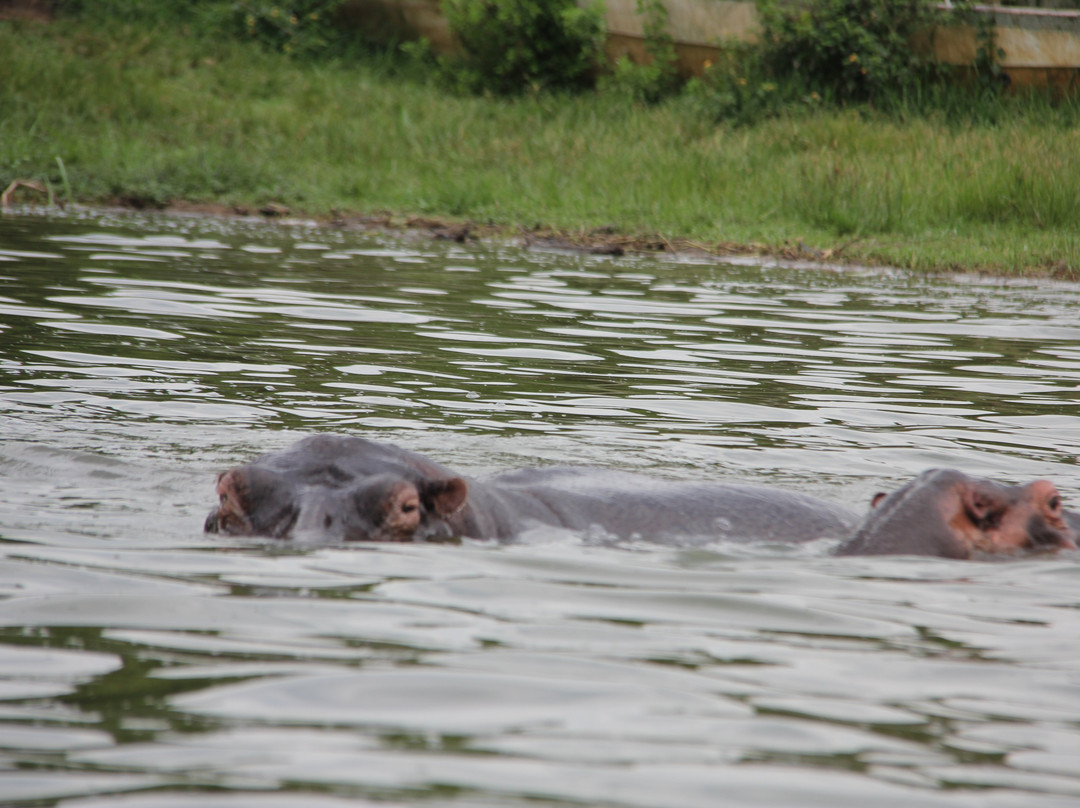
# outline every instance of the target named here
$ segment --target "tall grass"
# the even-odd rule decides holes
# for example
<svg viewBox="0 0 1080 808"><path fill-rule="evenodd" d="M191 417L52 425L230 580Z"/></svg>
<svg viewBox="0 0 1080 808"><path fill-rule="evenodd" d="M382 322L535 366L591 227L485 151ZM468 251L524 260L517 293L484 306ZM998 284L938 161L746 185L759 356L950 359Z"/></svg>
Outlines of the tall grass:
<svg viewBox="0 0 1080 808"><path fill-rule="evenodd" d="M947 115L882 116L865 110L805 112L738 128L712 124L687 98L652 106L629 103L617 94L531 95L505 100L450 95L384 57L297 62L235 40L187 38L169 26L118 24L90 29L64 20L48 26L6 25L0 36L0 186L16 178L46 179L59 188L58 156L78 200L163 205L176 199L253 206L273 200L316 215L334 210L447 216L506 225L539 225L576 231L599 227L699 241L839 246L851 257L926 268L961 267L1014 271L1053 267L1080 271L1080 134L1071 111L1018 100L991 120Z"/></svg>

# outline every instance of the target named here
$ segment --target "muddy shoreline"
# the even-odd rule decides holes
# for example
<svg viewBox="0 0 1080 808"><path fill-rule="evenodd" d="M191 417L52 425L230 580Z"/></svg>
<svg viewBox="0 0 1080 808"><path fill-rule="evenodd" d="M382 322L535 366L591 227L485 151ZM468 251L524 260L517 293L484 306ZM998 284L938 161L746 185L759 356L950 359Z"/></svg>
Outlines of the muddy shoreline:
<svg viewBox="0 0 1080 808"><path fill-rule="evenodd" d="M527 248L612 256L643 255L719 260L737 258L793 262L824 266L896 268L887 265L844 260L843 251L860 240L853 239L835 248L820 249L799 242L779 246L730 242L711 243L659 234L633 234L620 232L613 226L577 230L516 226L428 216L413 216L388 212L363 213L334 211L328 216L314 216L277 203L269 203L260 207L203 202L173 201L164 206L146 204L139 198L117 197L95 205L59 205L55 207L31 204L27 197L34 191L45 192L24 181L16 181L5 196L2 214L14 211L43 215L68 208L136 213L156 213L254 221L284 225L303 224L332 229L384 233L462 243L503 241Z"/></svg>
<svg viewBox="0 0 1080 808"><path fill-rule="evenodd" d="M856 237L835 247L819 248L798 240L774 246L760 243L712 242L654 234L624 233L611 226L577 230L506 225L430 216L400 214L384 211L369 213L335 211L320 217L273 202L258 207L209 202L173 201L163 206L146 204L139 198L118 197L95 204L58 205L53 207L33 203L22 193L0 212L0 216L11 212L40 215L67 209L137 214L142 213L213 218L283 226L303 226L460 243L503 243L530 249L615 257L634 255L680 260L779 265L806 268L890 271L1010 278L1022 277L1072 281L1080 279L1065 262L1016 275L957 266L926 270L913 270L863 256L848 259L844 250L863 241Z"/></svg>
<svg viewBox="0 0 1080 808"><path fill-rule="evenodd" d="M708 243L696 240L666 237L662 234L636 234L620 232L612 226L576 230L506 225L428 216L412 216L387 212L361 213L336 211L327 216L313 216L273 203L257 208L211 203L177 202L153 210L164 213L204 215L223 218L254 219L285 224L303 222L326 228L402 235L463 243L500 241L531 249L564 251L606 256L641 255L664 256L671 258L724 259L738 258L765 259L820 265L891 267L844 260L843 250L859 241L855 238L836 248L819 249L801 242L779 246L725 242ZM128 211L151 210L128 200L115 199L104 207Z"/></svg>

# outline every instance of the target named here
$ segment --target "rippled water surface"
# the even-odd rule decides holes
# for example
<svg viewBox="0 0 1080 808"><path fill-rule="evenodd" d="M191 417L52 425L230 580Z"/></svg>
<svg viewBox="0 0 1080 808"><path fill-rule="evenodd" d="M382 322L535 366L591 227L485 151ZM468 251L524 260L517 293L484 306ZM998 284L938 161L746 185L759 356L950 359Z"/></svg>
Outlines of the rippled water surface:
<svg viewBox="0 0 1080 808"><path fill-rule="evenodd" d="M78 806L619 806L1076 806L1080 800L1080 561L1075 554L989 563L903 558L829 558L826 547L664 546L663 542L601 548L576 535L542 530L521 543L300 548L202 535L216 472L316 431L348 432L398 443L472 475L525 464L582 463L680 478L759 483L812 493L861 510L870 497L931 466L949 466L1012 483L1047 476L1075 503L1080 497L1075 448L1080 444L1080 286L1046 282L917 277L901 273L601 257L186 218L7 216L0 227L0 804Z"/></svg>

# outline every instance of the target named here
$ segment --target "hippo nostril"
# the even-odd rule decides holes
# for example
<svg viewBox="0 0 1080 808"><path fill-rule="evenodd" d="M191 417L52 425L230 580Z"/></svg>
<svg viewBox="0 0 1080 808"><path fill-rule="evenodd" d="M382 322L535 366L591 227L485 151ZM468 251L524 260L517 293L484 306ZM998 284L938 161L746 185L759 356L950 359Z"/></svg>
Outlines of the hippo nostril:
<svg viewBox="0 0 1080 808"><path fill-rule="evenodd" d="M1061 505L1061 500L1060 496L1056 495L1051 497L1048 503L1049 507L1052 511L1056 511L1060 509Z"/></svg>
<svg viewBox="0 0 1080 808"><path fill-rule="evenodd" d="M328 529L333 523L333 517L329 515L325 515L323 522L324 528Z"/></svg>
<svg viewBox="0 0 1080 808"><path fill-rule="evenodd" d="M1076 546L1067 529L1065 533L1054 528L1040 518L1032 517L1027 527L1028 539L1026 543L1027 549L1038 550L1069 549Z"/></svg>

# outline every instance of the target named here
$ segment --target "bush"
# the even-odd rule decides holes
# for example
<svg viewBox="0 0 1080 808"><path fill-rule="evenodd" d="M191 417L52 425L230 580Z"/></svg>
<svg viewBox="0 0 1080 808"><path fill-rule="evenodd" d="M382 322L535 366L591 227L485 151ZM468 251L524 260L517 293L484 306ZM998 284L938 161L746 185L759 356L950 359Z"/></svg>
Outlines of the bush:
<svg viewBox="0 0 1080 808"><path fill-rule="evenodd" d="M764 52L759 46L740 43L725 47L715 62L707 65L704 75L689 82L683 97L713 120L739 124L749 124L779 115L784 111L804 105L817 106L823 101L819 92L806 90L797 77L785 76L767 66Z"/></svg>
<svg viewBox="0 0 1080 808"><path fill-rule="evenodd" d="M647 103L656 103L666 97L676 94L680 83L677 56L673 39L668 30L668 12L662 0L636 0L636 10L642 20L645 37L645 50L648 57L648 63L638 64L625 56L617 60L611 71L603 80L603 89L623 93L635 100Z"/></svg>
<svg viewBox="0 0 1080 808"><path fill-rule="evenodd" d="M578 89L592 85L602 52L602 18L599 6L578 7L575 0L443 0L443 10L464 54L460 57L440 60L454 83L470 91L511 94L530 89Z"/></svg>
<svg viewBox="0 0 1080 808"><path fill-rule="evenodd" d="M943 92L941 79L947 69L923 56L911 44L919 35L947 18L930 0L807 0L797 3L781 3L776 0L758 0L763 33L756 45L732 44L689 89L688 98L715 119L744 124L788 112L827 105L867 104L891 113L926 112L944 102L955 105L957 92ZM966 13L972 0L957 0L957 13Z"/></svg>
<svg viewBox="0 0 1080 808"><path fill-rule="evenodd" d="M339 24L337 13L346 0L141 0L57 0L57 9L60 13L79 17L95 23L111 22L144 24L167 27L182 26L184 30L198 37L226 37L256 41L272 50L291 55L309 56L322 54L345 42L350 33Z"/></svg>
<svg viewBox="0 0 1080 808"><path fill-rule="evenodd" d="M125 23L146 23L159 25L196 24L202 32L201 23L212 19L211 27L215 26L231 12L232 0L54 0L53 6L58 14L79 17L97 22L108 20Z"/></svg>
<svg viewBox="0 0 1080 808"><path fill-rule="evenodd" d="M339 25L335 23L335 16L345 0L288 0L282 3L264 0L260 2L240 2L233 4L233 30L242 37L253 39L270 48L289 55L306 56L318 54L328 49L333 42L342 38Z"/></svg>
<svg viewBox="0 0 1080 808"><path fill-rule="evenodd" d="M760 7L763 31L763 59L772 75L798 77L808 92L816 92L837 102L885 102L927 82L934 67L910 46L911 38L939 20L939 14L931 0L813 0L795 5L781 5L774 0L765 0Z"/></svg>

